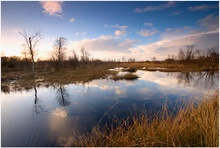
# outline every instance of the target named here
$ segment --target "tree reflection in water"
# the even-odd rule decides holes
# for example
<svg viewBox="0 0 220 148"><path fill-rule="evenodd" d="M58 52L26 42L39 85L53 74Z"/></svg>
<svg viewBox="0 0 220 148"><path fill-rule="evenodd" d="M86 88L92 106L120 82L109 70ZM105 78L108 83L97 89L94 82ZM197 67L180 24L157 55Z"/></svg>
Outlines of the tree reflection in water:
<svg viewBox="0 0 220 148"><path fill-rule="evenodd" d="M35 83L34 86L35 95L34 106L34 111L36 114L40 114L43 110L40 104L41 101L40 100L37 95L37 88Z"/></svg>
<svg viewBox="0 0 220 148"><path fill-rule="evenodd" d="M174 76L177 80L179 85L180 84L184 84L186 86L197 86L199 85L205 88L209 88L210 89L216 87L217 87L218 83L215 81L218 80L219 74L219 72L217 71L193 72L186 71L188 72L173 72L166 74L169 76Z"/></svg>
<svg viewBox="0 0 220 148"><path fill-rule="evenodd" d="M69 101L69 95L65 87L63 87L65 86L60 84L57 90L56 95L57 95L56 98L58 102L59 105L64 107L69 106L70 102Z"/></svg>

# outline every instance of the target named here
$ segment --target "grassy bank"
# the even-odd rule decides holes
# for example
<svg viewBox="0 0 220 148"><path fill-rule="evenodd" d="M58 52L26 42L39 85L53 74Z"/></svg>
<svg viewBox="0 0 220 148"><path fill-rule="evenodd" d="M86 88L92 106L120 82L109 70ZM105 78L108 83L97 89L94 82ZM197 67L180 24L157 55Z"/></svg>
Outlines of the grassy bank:
<svg viewBox="0 0 220 148"><path fill-rule="evenodd" d="M16 88L22 89L23 88L31 88L34 83L40 79L44 82L49 83L59 83L63 84L68 83L79 83L79 82L83 83L88 82L95 79L106 78L110 75L113 74L116 74L116 72L110 71L107 69L118 67L124 67L123 71L126 71L131 73L139 70L154 71L171 72L194 71L200 71L217 70L215 69L207 69L204 67L195 67L191 66L189 67L182 64L174 64L176 63L169 64L162 62L163 63L145 62L102 62L97 64L92 63L88 63L84 65L80 65L75 68L64 68L57 72L54 68L40 68L40 65L36 66L35 77L33 77L30 70L24 70L14 69L2 70L1 79L2 84L1 86L2 90L8 90L9 84ZM134 80L138 78L137 76L130 74L123 77L118 77L115 75L112 78L115 80L127 79L128 80ZM11 84L9 83L15 80L15 83Z"/></svg>
<svg viewBox="0 0 220 148"><path fill-rule="evenodd" d="M109 146L114 147L114 146L145 147L174 147L194 147L192 146L201 147L219 147L219 96L217 90L215 95L209 98L205 99L197 106L192 103L187 103L181 107L179 113L175 117L171 117L167 112L165 107L162 113L158 113L157 117L150 121L146 116L142 115L138 117L131 117L133 122L129 122L125 121L117 126L116 128L107 128L104 132L99 130L98 128L94 129L92 133L85 136L80 136L76 134L72 135L71 137L60 139L60 144L66 146L90 146L94 147L103 146Z"/></svg>
<svg viewBox="0 0 220 148"><path fill-rule="evenodd" d="M207 67L198 66L194 65L187 65L179 63L175 63L157 62L122 62L115 65L118 67L129 67L131 69L139 69L149 71L153 71L170 72L174 72L191 71L211 71L220 69L218 67L218 66L212 69L208 69Z"/></svg>
<svg viewBox="0 0 220 148"><path fill-rule="evenodd" d="M24 71L19 71L3 72L1 77L2 81L2 89L5 89L8 84L14 80L17 80L12 84L14 88L15 87L22 89L22 88L27 89L33 87L36 81L37 82L45 82L49 84L56 83L64 84L71 83L85 83L95 79L107 78L108 75L114 74L117 72L110 71L107 69L114 68L112 65L108 64L96 65L91 65L86 65L78 67L75 69L63 69L59 71L58 72L53 69L48 69L50 70L45 71L41 69L36 70L35 75L35 77L33 77L31 72L29 70L28 72Z"/></svg>

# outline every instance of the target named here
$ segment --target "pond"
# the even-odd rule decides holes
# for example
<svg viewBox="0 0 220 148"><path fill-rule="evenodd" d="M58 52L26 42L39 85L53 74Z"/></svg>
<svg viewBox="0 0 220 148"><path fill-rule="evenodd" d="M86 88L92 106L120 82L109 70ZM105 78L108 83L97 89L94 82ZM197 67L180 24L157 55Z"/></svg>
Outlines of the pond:
<svg viewBox="0 0 220 148"><path fill-rule="evenodd" d="M14 146L14 147L23 146L60 146L59 139L70 136L72 132L77 132L80 134L91 132L94 127L111 124L114 118L116 120L125 119L129 116L134 116L140 114L152 115L157 111L161 109L165 103L170 104L170 109L175 108L175 105L178 105L178 100L185 100L189 99L198 100L202 98L202 96L212 94L219 86L219 72L179 72L173 73L157 72L151 72L139 70L135 73L140 77L137 80L131 81L122 80L116 81L108 79L97 79L84 84L68 84L64 85L58 84L49 85L39 84L31 89L26 90L3 92L1 94L1 143L3 147Z"/></svg>

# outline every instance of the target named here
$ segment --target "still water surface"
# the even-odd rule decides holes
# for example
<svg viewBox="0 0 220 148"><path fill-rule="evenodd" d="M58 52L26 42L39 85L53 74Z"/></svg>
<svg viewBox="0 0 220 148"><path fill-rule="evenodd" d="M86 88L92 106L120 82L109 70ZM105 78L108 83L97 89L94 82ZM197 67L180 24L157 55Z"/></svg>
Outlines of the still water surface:
<svg viewBox="0 0 220 148"><path fill-rule="evenodd" d="M60 138L70 136L73 131L76 131L82 134L89 132L97 125L103 126L102 125L111 123L113 119L122 119L131 115L135 115L142 113L149 115L152 114L161 109L165 102L171 103L173 107L178 104L176 100L187 99L201 99L202 95L212 94L214 90L218 89L219 85L219 76L218 72L180 72L176 73L152 72L138 70L136 73L140 78L134 81L128 81L124 80L116 81L105 79L94 80L85 84L69 84L65 85L55 84L46 87L44 86L35 87L29 90L13 91L7 93L1 92L1 142L2 146L60 146L58 142Z"/></svg>

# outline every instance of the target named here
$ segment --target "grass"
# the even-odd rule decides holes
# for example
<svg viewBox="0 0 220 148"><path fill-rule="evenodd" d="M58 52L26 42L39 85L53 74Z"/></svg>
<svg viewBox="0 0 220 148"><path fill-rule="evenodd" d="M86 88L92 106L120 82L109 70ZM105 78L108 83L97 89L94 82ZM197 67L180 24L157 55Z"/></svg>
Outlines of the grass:
<svg viewBox="0 0 220 148"><path fill-rule="evenodd" d="M218 91L216 91L215 95L209 98L203 99L198 106L191 102L186 103L179 111L175 117L168 114L166 107L164 107L163 112L158 113L156 117L152 120L142 114L138 117L131 117L132 122L127 122L128 120L121 123L115 128L107 128L103 131L99 130L99 128L94 128L93 132L89 134L81 136L75 133L71 136L67 138L61 138L59 142L64 146L74 146L105 147L103 146L114 147L119 146L134 147L138 146L139 147L219 147L219 98Z"/></svg>
<svg viewBox="0 0 220 148"><path fill-rule="evenodd" d="M90 81L94 79L100 79L105 78L109 75L113 73L115 73L114 72L107 70L111 68L111 66L107 65L101 65L97 66L93 65L87 65L89 66L81 67L77 67L77 68L73 70L67 69L69 70L63 70L59 72L56 72L50 73L44 76L45 81L48 82L65 83L76 83L80 82L84 83Z"/></svg>
<svg viewBox="0 0 220 148"><path fill-rule="evenodd" d="M128 68L124 69L126 68L122 69L122 71L126 71L132 73L136 72L138 70L136 68L132 67Z"/></svg>
<svg viewBox="0 0 220 148"><path fill-rule="evenodd" d="M75 83L85 83L95 79L102 79L106 78L109 75L117 73L115 72L107 70L114 67L111 66L113 65L107 65L109 64L103 65L105 64L101 65L86 65L78 67L75 69L64 69L58 72L51 70L46 72L40 71L42 70L37 70L35 74L35 77L33 77L31 72L20 71L18 72L13 72L2 73L2 88L7 88L4 86L9 85L13 85L14 87L25 88L23 89L28 89L32 88L35 83L36 80L37 82L37 79L43 79L42 83L43 82L45 82L48 84L58 83L62 84ZM19 78L17 81L12 84L10 84L10 80L15 78L15 76Z"/></svg>
<svg viewBox="0 0 220 148"><path fill-rule="evenodd" d="M36 70L35 77L33 77L31 71L13 70L2 71L1 79L2 85L2 89L6 90L6 85L13 85L14 88L29 89L31 88L35 81L35 79L42 79L49 85L53 83L59 83L63 84L72 83L85 83L95 79L99 79L106 78L111 74L115 75L111 78L114 80L134 80L138 78L136 75L130 74L126 75L122 77L120 76L115 76L116 72L110 71L107 69L118 67L128 67L123 69L123 71L127 71L131 73L134 72L139 69L149 71L175 72L190 71L205 71L209 70L202 67L187 67L182 64L178 64L174 63L170 64L165 63L141 62L123 62L119 63L115 62L110 63L102 63L94 65L95 64L89 63L86 65L81 65L75 69L63 69L58 72L57 72L52 68L44 69L40 68L42 69L36 67ZM16 80L16 82L12 84L9 83L13 80ZM144 67L145 69L142 68Z"/></svg>
<svg viewBox="0 0 220 148"><path fill-rule="evenodd" d="M179 63L169 63L161 62L163 63L146 62L123 62L115 64L117 65L115 66L119 67L131 67L133 69L141 69L143 70L142 68L145 67L145 69L144 70L149 71L153 71L170 72L174 72L191 71L202 71L212 70L216 70L220 69L217 67L214 69L208 69L205 67L197 66L193 65L187 66L183 64ZM155 67L155 69L153 68L151 67Z"/></svg>
<svg viewBox="0 0 220 148"><path fill-rule="evenodd" d="M119 80L131 80L129 81L134 80L135 80L139 78L137 75L129 73L128 73L124 75L114 75L110 78L116 81Z"/></svg>

